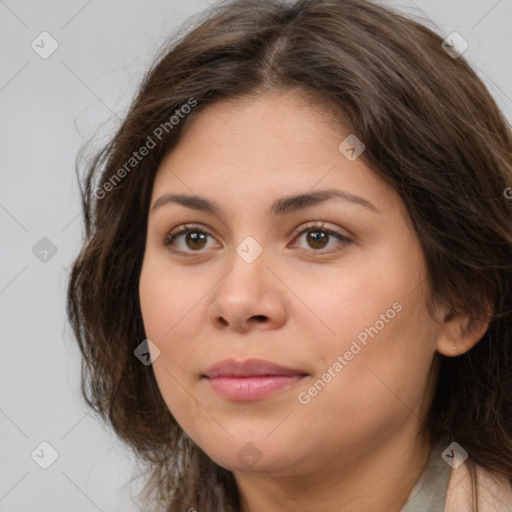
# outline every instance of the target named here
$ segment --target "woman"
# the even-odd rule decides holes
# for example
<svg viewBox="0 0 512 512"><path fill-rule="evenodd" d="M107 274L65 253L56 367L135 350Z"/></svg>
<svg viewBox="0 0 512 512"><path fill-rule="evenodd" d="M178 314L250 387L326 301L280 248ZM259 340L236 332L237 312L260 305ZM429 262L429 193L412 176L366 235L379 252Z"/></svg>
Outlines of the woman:
<svg viewBox="0 0 512 512"><path fill-rule="evenodd" d="M86 400L147 465L146 506L173 511L419 511L512 510L512 200L512 133L490 94L455 48L424 26L364 0L300 0L292 4L267 0L253 4L235 0L217 7L164 53L148 74L120 130L90 165L83 196L87 236L69 282L68 313L84 357L82 388Z"/></svg>

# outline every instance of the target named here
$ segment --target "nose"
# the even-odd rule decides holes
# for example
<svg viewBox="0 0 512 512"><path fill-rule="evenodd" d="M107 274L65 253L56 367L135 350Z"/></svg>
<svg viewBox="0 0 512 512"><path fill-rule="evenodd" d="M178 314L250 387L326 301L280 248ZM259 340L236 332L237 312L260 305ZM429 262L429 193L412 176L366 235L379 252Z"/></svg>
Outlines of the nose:
<svg viewBox="0 0 512 512"><path fill-rule="evenodd" d="M256 329L266 330L280 328L286 322L287 310L285 288L283 284L267 266L269 262L264 251L255 261L249 263L240 256L237 252L233 250L233 257L228 261L229 269L215 288L212 297L212 301L208 309L208 320L218 329L231 330L241 333Z"/></svg>

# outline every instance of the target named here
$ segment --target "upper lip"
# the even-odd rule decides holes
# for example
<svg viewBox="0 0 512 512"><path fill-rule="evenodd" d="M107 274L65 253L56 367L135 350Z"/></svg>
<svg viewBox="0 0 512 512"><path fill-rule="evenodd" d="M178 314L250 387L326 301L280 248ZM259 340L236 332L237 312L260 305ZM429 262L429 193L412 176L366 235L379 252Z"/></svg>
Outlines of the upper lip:
<svg viewBox="0 0 512 512"><path fill-rule="evenodd" d="M269 361L257 359L250 359L242 361L237 361L233 359L226 359L215 364L206 370L203 376L208 378L231 377L247 377L270 376L306 375L308 374L301 370L282 366Z"/></svg>

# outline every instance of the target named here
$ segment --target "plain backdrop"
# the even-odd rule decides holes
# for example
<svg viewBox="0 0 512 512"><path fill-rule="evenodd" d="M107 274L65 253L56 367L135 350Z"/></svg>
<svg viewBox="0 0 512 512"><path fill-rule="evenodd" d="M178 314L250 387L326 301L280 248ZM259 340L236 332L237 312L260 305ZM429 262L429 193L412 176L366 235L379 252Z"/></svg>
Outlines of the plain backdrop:
<svg viewBox="0 0 512 512"><path fill-rule="evenodd" d="M80 358L65 316L65 293L69 267L81 244L82 224L75 170L76 152L94 135L101 145L121 119L144 73L160 46L190 16L209 7L207 0L53 0L0 0L0 327L2 335L0 365L0 511L74 511L137 511L130 499L130 482L134 466L131 456L105 427L84 407L79 394ZM512 30L512 0L404 0L381 2L422 18L444 36L456 31L470 43L465 54L507 115L512 120ZM58 44L57 49L45 59L44 54Z"/></svg>

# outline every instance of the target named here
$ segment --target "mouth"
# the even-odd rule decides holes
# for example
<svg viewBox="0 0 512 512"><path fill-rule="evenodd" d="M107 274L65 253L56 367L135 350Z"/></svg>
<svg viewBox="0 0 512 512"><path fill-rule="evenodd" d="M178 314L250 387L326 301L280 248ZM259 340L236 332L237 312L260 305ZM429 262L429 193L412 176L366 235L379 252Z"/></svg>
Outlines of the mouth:
<svg viewBox="0 0 512 512"><path fill-rule="evenodd" d="M251 359L240 362L230 359L219 362L208 369L202 377L216 393L227 400L240 401L248 401L261 399L289 388L309 375L302 370L281 366L269 361Z"/></svg>

